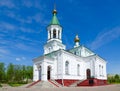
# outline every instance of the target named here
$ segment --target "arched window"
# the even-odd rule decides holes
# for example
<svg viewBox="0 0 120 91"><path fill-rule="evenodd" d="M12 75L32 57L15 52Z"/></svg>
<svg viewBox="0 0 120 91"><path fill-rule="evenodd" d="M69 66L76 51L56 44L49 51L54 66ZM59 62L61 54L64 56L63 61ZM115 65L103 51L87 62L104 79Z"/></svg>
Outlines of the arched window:
<svg viewBox="0 0 120 91"><path fill-rule="evenodd" d="M67 60L65 63L65 74L68 75L69 73L69 62Z"/></svg>
<svg viewBox="0 0 120 91"><path fill-rule="evenodd" d="M74 53L76 56L76 51Z"/></svg>
<svg viewBox="0 0 120 91"><path fill-rule="evenodd" d="M99 65L99 74L101 77L101 65Z"/></svg>
<svg viewBox="0 0 120 91"><path fill-rule="evenodd" d="M50 38L51 40L51 31L49 31Z"/></svg>
<svg viewBox="0 0 120 91"><path fill-rule="evenodd" d="M79 77L80 73L80 65L78 63L77 68L77 74Z"/></svg>
<svg viewBox="0 0 120 91"><path fill-rule="evenodd" d="M102 67L102 77L103 75L103 65Z"/></svg>
<svg viewBox="0 0 120 91"><path fill-rule="evenodd" d="M49 52L51 52L51 47L47 48L49 49Z"/></svg>
<svg viewBox="0 0 120 91"><path fill-rule="evenodd" d="M60 39L60 30L58 30L58 39Z"/></svg>
<svg viewBox="0 0 120 91"><path fill-rule="evenodd" d="M56 30L54 28L53 33L53 38L56 38Z"/></svg>

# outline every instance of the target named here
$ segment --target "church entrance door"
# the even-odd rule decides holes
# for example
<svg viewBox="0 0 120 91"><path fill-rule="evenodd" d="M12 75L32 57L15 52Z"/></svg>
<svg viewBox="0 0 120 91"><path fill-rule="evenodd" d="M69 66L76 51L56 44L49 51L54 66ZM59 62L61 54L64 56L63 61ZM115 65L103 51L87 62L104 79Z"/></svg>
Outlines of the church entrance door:
<svg viewBox="0 0 120 91"><path fill-rule="evenodd" d="M87 78L87 79L91 78L91 73L90 69L88 69L86 70Z"/></svg>
<svg viewBox="0 0 120 91"><path fill-rule="evenodd" d="M51 76L51 67L49 65L47 68L47 79L50 80Z"/></svg>

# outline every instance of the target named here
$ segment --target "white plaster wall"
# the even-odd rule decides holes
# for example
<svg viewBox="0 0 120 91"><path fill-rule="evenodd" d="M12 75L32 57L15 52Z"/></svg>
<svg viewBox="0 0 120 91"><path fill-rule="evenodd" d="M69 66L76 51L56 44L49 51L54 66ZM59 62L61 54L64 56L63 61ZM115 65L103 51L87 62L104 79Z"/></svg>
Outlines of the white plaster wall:
<svg viewBox="0 0 120 91"><path fill-rule="evenodd" d="M94 54L93 52L83 46L81 48L81 56L84 57L90 56Z"/></svg>
<svg viewBox="0 0 120 91"><path fill-rule="evenodd" d="M63 64L62 66L63 60L63 56L61 51L60 50L57 54L57 57L55 63L56 61L56 78L54 79L62 79L63 78L62 74L63 76Z"/></svg>
<svg viewBox="0 0 120 91"><path fill-rule="evenodd" d="M33 81L37 81L38 79L38 72L37 65L33 64Z"/></svg>
<svg viewBox="0 0 120 91"><path fill-rule="evenodd" d="M39 79L38 72L37 65L41 65L42 69L42 80L46 81L47 79L47 67L50 66L51 66L51 79L69 79L82 80L87 78L86 75L86 70L89 69L91 70L91 76L94 76L95 78L102 79L107 79L106 70L106 62L102 59L98 57L94 56L83 58L81 58L70 53L63 51L65 50L61 50L59 51L54 54L52 59L46 58L41 58L43 57L35 59L36 61L34 63L33 68L34 66L33 72L34 72L33 76L33 81L37 81ZM69 63L69 75L66 75L65 72L65 62L68 61ZM103 67L103 74L101 77L99 74L99 65L102 65ZM81 65L80 66L80 74L78 77L77 70L77 64Z"/></svg>
<svg viewBox="0 0 120 91"><path fill-rule="evenodd" d="M85 76L86 80L87 78L86 74L87 76L86 71L88 69L90 69L91 71L92 74L92 68L91 70L90 64L91 66L90 61L86 61L88 62L85 62Z"/></svg>
<svg viewBox="0 0 120 91"><path fill-rule="evenodd" d="M46 59L44 59L43 66L43 67L42 80L47 81L47 69L49 65L51 68L51 73L50 76L51 74L51 79L54 79L55 74L54 70L55 72L54 68L55 70L54 59L53 61Z"/></svg>
<svg viewBox="0 0 120 91"><path fill-rule="evenodd" d="M82 59L76 58L76 57L72 55L67 53L64 53L62 54L63 58L62 60L64 61L60 64L62 64L63 70L62 69L63 73L62 76L63 74L63 78L60 79L77 79L75 80L81 79L85 79L84 75L85 75L83 71L84 71L84 61L83 63ZM66 75L65 72L65 62L68 61L69 63L69 75ZM78 77L77 72L77 64L81 65L80 66L80 74Z"/></svg>
<svg viewBox="0 0 120 91"><path fill-rule="evenodd" d="M33 67L33 81L35 81L39 80L39 71L38 67L40 67L41 66L42 68L42 58L40 61L34 62ZM41 71L42 73L42 70ZM41 78L42 78L42 77L41 76Z"/></svg>
<svg viewBox="0 0 120 91"><path fill-rule="evenodd" d="M98 58L96 58L95 67L96 67L95 70L96 68L95 74L96 72L96 78L101 79L105 79L106 80L107 79L106 66L106 62ZM101 76L100 72L99 65L103 66L103 74ZM101 69L101 71L102 71L102 70Z"/></svg>
<svg viewBox="0 0 120 91"><path fill-rule="evenodd" d="M65 49L66 48L65 45L64 45L56 40L53 39L53 41L51 41L44 46L44 54L46 54L60 49Z"/></svg>

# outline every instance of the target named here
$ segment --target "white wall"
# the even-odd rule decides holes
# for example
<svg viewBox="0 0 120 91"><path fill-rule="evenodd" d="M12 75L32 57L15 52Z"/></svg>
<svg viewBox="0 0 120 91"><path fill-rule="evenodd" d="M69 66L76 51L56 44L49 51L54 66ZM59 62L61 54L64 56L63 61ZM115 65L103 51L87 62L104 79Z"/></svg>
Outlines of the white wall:
<svg viewBox="0 0 120 91"><path fill-rule="evenodd" d="M62 64L61 62L63 68L62 72L63 70L63 75L62 73L63 77L63 78L60 79L77 79L75 80L81 79L85 79L84 68L84 61L83 63L82 59L76 57L78 56L73 56L73 54L65 53L66 52L62 53L62 58L63 56L62 60ZM68 61L69 63L69 75L66 75L65 72L65 62ZM80 66L80 74L78 77L77 70L77 64L81 65Z"/></svg>
<svg viewBox="0 0 120 91"><path fill-rule="evenodd" d="M37 66L40 65L41 65L42 69L42 74L41 72L42 76L41 79L46 81L47 79L47 67L50 66L51 68L51 79L69 79L82 80L87 78L86 70L89 69L91 70L91 76L93 76L98 79L107 79L106 70L106 62L102 59L100 57L94 56L89 57L81 58L73 54L67 52L63 50L61 50L59 51L54 54L53 53L53 58L37 58L37 61L34 61L34 65L33 66L34 68L33 81L37 81L39 78L38 74L38 70ZM68 61L69 63L69 75L66 75L65 72L65 62ZM77 67L78 63L80 66L80 75L77 74ZM103 68L102 70L102 74L101 76L99 70L99 66L100 64Z"/></svg>
<svg viewBox="0 0 120 91"><path fill-rule="evenodd" d="M96 77L99 79L105 79L106 80L107 79L106 66L106 62L99 58L96 58L96 60L95 64L96 62L95 67L96 71L95 69ZM103 67L103 70L102 68L101 70L99 66Z"/></svg>

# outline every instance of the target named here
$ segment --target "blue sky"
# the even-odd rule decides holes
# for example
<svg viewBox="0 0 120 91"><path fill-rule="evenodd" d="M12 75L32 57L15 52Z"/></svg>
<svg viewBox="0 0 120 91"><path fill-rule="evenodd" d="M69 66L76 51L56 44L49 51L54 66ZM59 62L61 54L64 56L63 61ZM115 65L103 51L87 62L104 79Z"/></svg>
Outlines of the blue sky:
<svg viewBox="0 0 120 91"><path fill-rule="evenodd" d="M56 0L56 4L58 13L57 16L63 28L63 34L62 38L63 42L67 47L68 50L74 46L74 38L76 34L78 34L80 38L80 44L84 45L95 52L95 53L99 55L103 58L107 60L107 72L110 73L120 73L120 19L120 1L118 0L60 0ZM0 0L0 62L4 62L7 66L8 63L21 64L28 65L32 65L32 59L43 54L43 46L46 42L47 40L47 32L46 28L48 24L49 24L52 17L52 12L54 4L54 0Z"/></svg>

